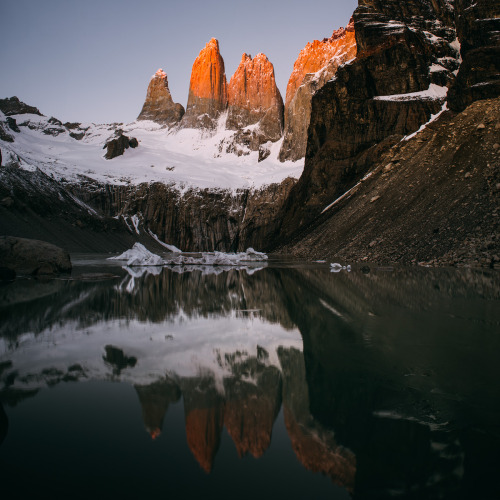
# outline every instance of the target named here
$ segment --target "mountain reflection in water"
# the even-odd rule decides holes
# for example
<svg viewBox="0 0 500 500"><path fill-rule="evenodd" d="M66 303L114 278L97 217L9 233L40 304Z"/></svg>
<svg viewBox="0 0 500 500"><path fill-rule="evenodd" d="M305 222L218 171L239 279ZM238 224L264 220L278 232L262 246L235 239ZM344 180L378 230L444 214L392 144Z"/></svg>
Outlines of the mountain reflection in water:
<svg viewBox="0 0 500 500"><path fill-rule="evenodd" d="M214 482L208 483L187 462L183 470L194 496L198 483L205 496L227 497L216 488L233 481L231 465L225 465L226 475L216 463L233 464L224 443L227 435L256 485L237 495L243 498L254 496L257 483L262 497L273 497L273 478L286 477L290 497L331 498L385 498L389 495L405 498L500 498L495 472L500 464L497 454L500 443L500 369L497 362L500 351L500 274L492 271L411 269L379 270L332 273L324 266L271 266L261 270L228 270L214 274L157 268L154 272L128 274L113 266L117 279L83 279L40 282L21 280L0 288L0 400L0 464L7 477L16 477L15 468L23 466L23 456L37 454L16 422L38 426L36 414L23 414L23 409L50 396L54 400L53 415L77 398L78 386L97 394L105 389L111 399L121 385L133 386L142 415L142 423L152 438L150 446L179 429L168 428L169 417L182 405L185 447ZM281 452L279 436L288 435L290 452L310 475L302 476ZM73 459L90 486L100 484L86 460L78 461L78 451ZM142 443L127 452L144 463L154 451ZM117 464L127 456L114 441L107 444ZM266 472L255 472L245 458L251 456L266 464ZM120 425L136 426L131 406ZM103 400L96 399L92 411L98 413ZM123 463L120 470L125 478L131 473ZM175 448L179 463L183 452ZM52 423L46 419L42 423L48 429ZM69 439L61 430L59 440Z"/></svg>

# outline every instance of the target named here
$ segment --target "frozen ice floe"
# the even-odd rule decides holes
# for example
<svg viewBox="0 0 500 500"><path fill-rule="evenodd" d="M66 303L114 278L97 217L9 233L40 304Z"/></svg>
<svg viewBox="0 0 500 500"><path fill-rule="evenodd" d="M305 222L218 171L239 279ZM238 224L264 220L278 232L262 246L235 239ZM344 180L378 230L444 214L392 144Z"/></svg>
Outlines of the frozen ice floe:
<svg viewBox="0 0 500 500"><path fill-rule="evenodd" d="M128 267L141 266L160 266L164 265L185 266L226 266L231 268L243 266L255 263L263 263L269 258L265 253L259 252L249 247L246 252L233 253L213 252L203 252L192 254L181 254L177 253L173 256L164 258L151 252L140 243L135 243L133 247L120 255L114 257L110 257L109 260L119 260L126 261Z"/></svg>

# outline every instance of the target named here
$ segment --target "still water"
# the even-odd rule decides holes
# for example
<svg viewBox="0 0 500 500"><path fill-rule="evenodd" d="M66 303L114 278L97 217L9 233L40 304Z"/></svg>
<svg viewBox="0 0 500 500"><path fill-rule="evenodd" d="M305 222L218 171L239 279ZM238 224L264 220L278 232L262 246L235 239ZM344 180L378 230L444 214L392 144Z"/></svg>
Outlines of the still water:
<svg viewBox="0 0 500 500"><path fill-rule="evenodd" d="M125 269L98 256L75 256L73 279L38 281L24 278L0 287L0 484L6 498L253 498L269 499L500 498L500 273L492 271L373 267L332 273L327 265L271 262L266 268L173 268Z"/></svg>

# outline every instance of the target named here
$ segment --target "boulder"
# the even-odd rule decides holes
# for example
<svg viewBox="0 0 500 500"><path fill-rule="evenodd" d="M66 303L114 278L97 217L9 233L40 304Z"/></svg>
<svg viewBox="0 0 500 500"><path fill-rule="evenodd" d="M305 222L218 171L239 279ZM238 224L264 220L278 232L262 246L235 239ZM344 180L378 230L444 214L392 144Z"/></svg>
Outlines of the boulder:
<svg viewBox="0 0 500 500"><path fill-rule="evenodd" d="M161 124L170 126L174 125L180 121L185 112L184 107L180 104L174 102L171 95L168 84L167 74L160 68L151 79L147 91L147 95L141 112L137 119L140 120L151 120Z"/></svg>
<svg viewBox="0 0 500 500"><path fill-rule="evenodd" d="M0 260L5 267L20 273L36 275L52 275L62 273L70 273L72 268L70 257L68 252L56 246L46 242L35 240L6 236L0 236Z"/></svg>
<svg viewBox="0 0 500 500"><path fill-rule="evenodd" d="M104 156L108 160L124 154L124 151L130 147L135 149L139 144L137 138L130 138L124 135L122 130L120 128L116 133L116 137L107 141L103 149L107 149L107 150Z"/></svg>
<svg viewBox="0 0 500 500"><path fill-rule="evenodd" d="M181 122L183 127L188 128L213 128L221 113L226 110L228 100L227 85L224 62L219 50L219 42L214 38L212 38L198 56L193 64L186 112Z"/></svg>
<svg viewBox="0 0 500 500"><path fill-rule="evenodd" d="M243 54L240 64L230 81L228 87L228 115L226 127L231 130L240 130L249 126L258 124L254 131L258 139L254 142L257 150L260 144L270 141L276 141L281 138L283 126L283 101L276 84L273 65L264 54L260 53L254 58L247 54Z"/></svg>
<svg viewBox="0 0 500 500"><path fill-rule="evenodd" d="M20 130L15 119L11 117L7 117L6 120L8 127L13 131L19 134Z"/></svg>

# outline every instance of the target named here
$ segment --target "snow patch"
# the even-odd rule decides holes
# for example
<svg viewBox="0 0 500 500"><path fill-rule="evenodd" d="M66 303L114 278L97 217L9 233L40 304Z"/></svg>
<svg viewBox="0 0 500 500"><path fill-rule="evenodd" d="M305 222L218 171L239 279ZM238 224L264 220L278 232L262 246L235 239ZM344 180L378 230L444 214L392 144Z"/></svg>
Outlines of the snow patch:
<svg viewBox="0 0 500 500"><path fill-rule="evenodd" d="M140 221L138 215L133 215L131 218L132 223L137 234L138 235L140 235L139 227Z"/></svg>
<svg viewBox="0 0 500 500"><path fill-rule="evenodd" d="M400 102L418 100L438 100L445 99L449 88L436 85L431 83L429 89L422 91L410 93L379 96L376 96L372 99L382 101L393 101Z"/></svg>
<svg viewBox="0 0 500 500"><path fill-rule="evenodd" d="M164 264L163 259L159 256L149 251L145 246L140 243L136 242L131 249L125 252L118 256L108 258L108 260L120 260L127 261L127 267L138 266L160 266Z"/></svg>
<svg viewBox="0 0 500 500"><path fill-rule="evenodd" d="M181 250L173 245L168 244L161 241L156 234L155 234L150 230L148 228L148 232L153 239L162 246L171 252L176 253L182 253L182 250Z"/></svg>
<svg viewBox="0 0 500 500"><path fill-rule="evenodd" d="M138 185L143 183L158 182L171 186L182 193L190 189L223 189L235 192L239 189L259 189L269 184L280 183L288 177L299 179L303 170L304 160L280 162L278 158L282 140L272 144L270 157L259 163L259 151L248 151L248 155L237 156L220 148L221 143L230 144L236 132L225 129L226 114L222 114L214 131L192 129L166 128L149 120L136 121L126 124L81 124L78 130L86 132L82 140L76 140L67 133L61 133L56 136L44 134L47 129L53 128L46 117L35 115L15 115L22 132L16 134L15 143L2 142L2 155L6 158L20 158L21 168L32 171L37 168L57 181L64 179L68 182L81 183L83 179L90 179L104 184L121 185ZM114 134L119 127L125 135L136 138L140 145L110 162L102 158L102 148L110 134Z"/></svg>
<svg viewBox="0 0 500 500"><path fill-rule="evenodd" d="M402 141L407 141L411 139L416 136L419 132L423 131L428 125L438 119L441 114L445 111L448 110L447 102L445 102L439 112L435 114L430 117L429 121L424 124L415 132L403 138Z"/></svg>

